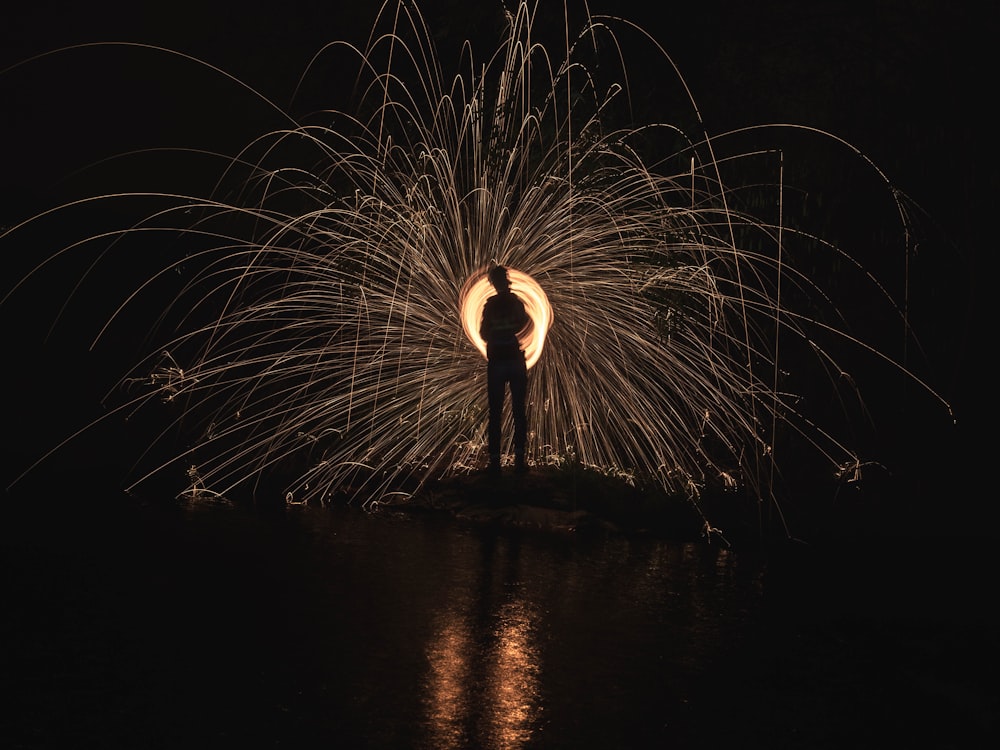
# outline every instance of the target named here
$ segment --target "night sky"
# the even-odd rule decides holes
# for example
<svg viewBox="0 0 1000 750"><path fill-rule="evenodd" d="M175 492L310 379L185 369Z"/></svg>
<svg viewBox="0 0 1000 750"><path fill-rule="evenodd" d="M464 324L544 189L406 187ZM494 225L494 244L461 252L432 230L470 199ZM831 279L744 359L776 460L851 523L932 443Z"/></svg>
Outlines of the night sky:
<svg viewBox="0 0 1000 750"><path fill-rule="evenodd" d="M991 127L996 63L988 33L995 28L996 13L940 0L883 2L654 3L620 0L589 3L592 13L610 12L633 20L661 42L688 83L710 134L752 124L789 121L831 131L861 149L941 227L919 247L914 263L927 363L922 372L955 410L956 427L929 405L930 418L909 415L906 450L913 453L913 484L922 494L920 513L936 513L939 501L949 508L947 529L993 534L996 510L980 504L989 494L996 398L986 357L996 339L986 258L992 254L993 197L997 194L995 133ZM141 51L119 55L95 50L62 54L0 74L0 131L5 145L0 222L6 227L64 198L107 186L101 171L76 172L97 160L131 149L176 144L232 151L261 129L252 100L223 78L168 55ZM134 3L30 4L6 11L0 30L0 70L40 53L81 42L124 41L162 46L215 65L284 106L311 57L325 43L339 38L364 42L377 4L312 2L277 3L255 11L240 3L184 2L148 6ZM39 319L8 308L1 311L11 350L6 368L11 384L6 396L27 439L9 452L15 472L52 433L49 426L99 413L96 398L106 383L95 372L73 326L40 345ZM422 4L430 26L437 30L445 63L456 38L484 39L475 49L486 51L494 38L492 4L439 0ZM43 259L51 243L32 234L7 253L8 284ZM632 82L638 110L654 113L663 105L665 80L642 81L640 70ZM842 213L830 224L849 241L872 229ZM47 307L46 290L61 300L67 289L58 284L30 289L40 309Z"/></svg>

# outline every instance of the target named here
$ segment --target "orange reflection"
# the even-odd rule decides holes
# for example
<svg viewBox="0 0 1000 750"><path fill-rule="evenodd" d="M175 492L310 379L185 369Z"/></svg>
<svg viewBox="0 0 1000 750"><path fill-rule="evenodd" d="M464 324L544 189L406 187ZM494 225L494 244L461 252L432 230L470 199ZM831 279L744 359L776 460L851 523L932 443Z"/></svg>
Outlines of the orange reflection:
<svg viewBox="0 0 1000 750"><path fill-rule="evenodd" d="M428 707L429 721L434 746L442 749L467 747L466 726L467 713L473 701L470 692L473 686L471 656L474 652L470 629L457 618L449 617L428 646L429 675L426 688L427 694L425 699Z"/></svg>
<svg viewBox="0 0 1000 750"><path fill-rule="evenodd" d="M531 614L520 599L508 603L501 611L497 646L485 687L488 692L486 699L489 709L484 723L487 728L491 748L519 748L531 739L534 722L538 708L538 653L533 641L533 627Z"/></svg>
<svg viewBox="0 0 1000 750"><path fill-rule="evenodd" d="M532 321L532 325L517 335L525 353L527 368L531 368L540 358L548 331L553 321L553 313L547 297L539 284L530 275L512 268L508 268L511 289L524 303L527 312ZM479 335L479 327L486 300L496 293L484 271L469 278L460 294L459 303L460 314L465 334L481 353L486 357L486 344Z"/></svg>
<svg viewBox="0 0 1000 750"><path fill-rule="evenodd" d="M477 627L471 613L450 609L441 615L440 624L428 646L429 671L425 696L433 746L445 750L452 748L482 747L487 750L514 749L527 746L532 736L539 712L539 655L535 640L534 614L521 599L505 602L491 617L497 621L492 628Z"/></svg>

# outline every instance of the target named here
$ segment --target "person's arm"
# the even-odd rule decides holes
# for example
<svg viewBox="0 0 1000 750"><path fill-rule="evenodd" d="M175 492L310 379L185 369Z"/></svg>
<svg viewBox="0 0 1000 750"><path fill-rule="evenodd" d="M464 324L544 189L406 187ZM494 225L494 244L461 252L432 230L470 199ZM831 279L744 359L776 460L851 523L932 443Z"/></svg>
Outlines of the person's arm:
<svg viewBox="0 0 1000 750"><path fill-rule="evenodd" d="M491 323L489 313L489 305L487 301L487 304L484 308L479 329L479 335L484 341L488 341L491 328Z"/></svg>
<svg viewBox="0 0 1000 750"><path fill-rule="evenodd" d="M518 299L520 315L516 332L519 332L525 329L531 321L530 316L527 314L526 309L522 301Z"/></svg>

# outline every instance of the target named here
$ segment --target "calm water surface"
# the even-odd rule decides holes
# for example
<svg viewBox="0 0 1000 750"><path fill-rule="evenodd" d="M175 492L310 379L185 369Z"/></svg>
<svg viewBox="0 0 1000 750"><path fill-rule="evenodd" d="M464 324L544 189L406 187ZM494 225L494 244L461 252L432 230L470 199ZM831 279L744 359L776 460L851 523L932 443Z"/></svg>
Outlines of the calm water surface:
<svg viewBox="0 0 1000 750"><path fill-rule="evenodd" d="M760 600L760 570L717 546L467 525L449 518L366 513L356 509L289 509L271 514L219 505L157 506L133 504L105 512L33 511L30 535L9 528L5 535L6 565L15 612L6 627L20 645L8 659L6 681L16 690L3 726L11 747L75 746L184 747L203 742L278 747L546 748L662 746L685 730L690 693L754 623Z"/></svg>

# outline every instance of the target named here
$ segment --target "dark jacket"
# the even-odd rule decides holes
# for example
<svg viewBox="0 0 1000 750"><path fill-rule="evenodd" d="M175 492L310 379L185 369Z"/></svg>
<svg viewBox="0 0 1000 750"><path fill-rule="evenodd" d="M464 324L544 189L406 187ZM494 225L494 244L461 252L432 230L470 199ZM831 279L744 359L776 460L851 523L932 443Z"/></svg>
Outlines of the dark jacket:
<svg viewBox="0 0 1000 750"><path fill-rule="evenodd" d="M521 300L509 290L498 294L486 300L479 333L486 343L488 359L492 361L518 359L524 356L516 335L528 326L530 319Z"/></svg>

